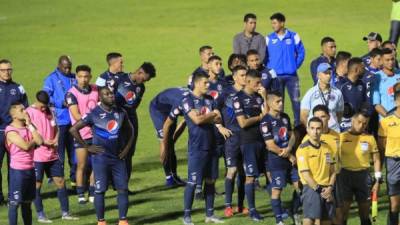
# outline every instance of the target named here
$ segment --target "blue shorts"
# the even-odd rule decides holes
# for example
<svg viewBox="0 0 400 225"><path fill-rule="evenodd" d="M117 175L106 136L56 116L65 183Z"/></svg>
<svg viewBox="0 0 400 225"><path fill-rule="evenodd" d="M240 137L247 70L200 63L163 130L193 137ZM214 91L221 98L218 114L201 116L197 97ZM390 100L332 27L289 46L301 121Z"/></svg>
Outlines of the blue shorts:
<svg viewBox="0 0 400 225"><path fill-rule="evenodd" d="M293 167L291 167L286 170L276 170L270 171L272 181L271 182L271 188L280 189L284 189L282 188L286 187L288 181L292 183L297 182L299 181L299 177L297 168Z"/></svg>
<svg viewBox="0 0 400 225"><path fill-rule="evenodd" d="M83 149L84 147L82 145L74 140L74 145L75 151L80 151L82 147ZM91 167L91 159L92 155L93 154L89 153L88 154L86 166ZM86 139L83 141L89 145L91 145L93 140L91 137L90 139ZM78 163L77 160L77 154L73 154L75 155L74 159L74 163L76 164Z"/></svg>
<svg viewBox="0 0 400 225"><path fill-rule="evenodd" d="M9 201L12 202L16 203L29 202L33 200L35 198L36 190L35 170L33 168L29 170L18 170L10 168L9 171L10 178L9 189Z"/></svg>
<svg viewBox="0 0 400 225"><path fill-rule="evenodd" d="M225 143L225 153L226 163L227 167L236 167L241 164L243 159L242 154L240 148L240 141L238 133L233 133L233 135L228 138Z"/></svg>
<svg viewBox="0 0 400 225"><path fill-rule="evenodd" d="M57 160L55 160L47 162L34 162L36 179L37 182L42 182L44 174L49 178L54 177L64 177L64 167L62 163L58 158Z"/></svg>
<svg viewBox="0 0 400 225"><path fill-rule="evenodd" d="M243 166L246 176L255 177L259 176L259 174L265 172L264 160L265 154L263 153L264 149L264 146L262 142L253 142L255 143L242 144L240 147L243 158Z"/></svg>
<svg viewBox="0 0 400 225"><path fill-rule="evenodd" d="M150 109L149 107L150 112L150 116L153 123L154 128L156 129L157 137L160 139L164 138L163 137L163 131L162 131L164 123L168 116L168 114L166 115L157 110L153 107L150 104Z"/></svg>
<svg viewBox="0 0 400 225"><path fill-rule="evenodd" d="M208 178L214 180L218 179L218 155L214 152L194 150L189 152L188 153L188 183L197 184L202 184L203 179Z"/></svg>
<svg viewBox="0 0 400 225"><path fill-rule="evenodd" d="M84 146L83 146L78 142L74 139L74 146L75 150L78 148L84 148ZM92 143L92 138L88 138L90 139L86 139L84 140L86 144L87 143L89 145L93 144Z"/></svg>
<svg viewBox="0 0 400 225"><path fill-rule="evenodd" d="M126 168L126 164L125 160L118 159L100 155L92 155L92 166L94 174L95 184L95 193L101 193L106 191L111 180L112 179L115 190L128 190L128 178Z"/></svg>

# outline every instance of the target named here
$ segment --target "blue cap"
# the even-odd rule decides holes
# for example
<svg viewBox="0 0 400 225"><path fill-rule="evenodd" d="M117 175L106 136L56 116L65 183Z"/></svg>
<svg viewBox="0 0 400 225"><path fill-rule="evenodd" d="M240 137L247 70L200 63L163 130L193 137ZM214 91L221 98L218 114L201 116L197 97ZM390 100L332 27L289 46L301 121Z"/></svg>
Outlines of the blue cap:
<svg viewBox="0 0 400 225"><path fill-rule="evenodd" d="M321 73L319 72L325 73L327 71L332 69L331 65L327 63L322 63L318 65L317 69L317 73Z"/></svg>

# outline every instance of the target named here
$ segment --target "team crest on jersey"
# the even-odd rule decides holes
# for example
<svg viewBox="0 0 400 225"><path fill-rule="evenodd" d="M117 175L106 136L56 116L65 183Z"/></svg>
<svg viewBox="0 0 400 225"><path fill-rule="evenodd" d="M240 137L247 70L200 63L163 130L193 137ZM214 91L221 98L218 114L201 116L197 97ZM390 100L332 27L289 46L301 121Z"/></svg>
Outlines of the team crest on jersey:
<svg viewBox="0 0 400 225"><path fill-rule="evenodd" d="M282 120L285 125L289 124L288 123L288 120L285 118L282 119Z"/></svg>
<svg viewBox="0 0 400 225"><path fill-rule="evenodd" d="M292 44L292 40L290 39L286 39L285 41L287 45L288 45Z"/></svg>
<svg viewBox="0 0 400 225"><path fill-rule="evenodd" d="M137 93L141 92L141 88L140 87L136 87L136 91Z"/></svg>
<svg viewBox="0 0 400 225"><path fill-rule="evenodd" d="M358 90L360 91L364 90L363 89L362 85L358 85Z"/></svg>
<svg viewBox="0 0 400 225"><path fill-rule="evenodd" d="M214 90L211 90L209 93L210 96L214 98L212 99L217 99L219 95L219 92Z"/></svg>
<svg viewBox="0 0 400 225"><path fill-rule="evenodd" d="M11 95L16 95L16 89L11 89L10 92Z"/></svg>
<svg viewBox="0 0 400 225"><path fill-rule="evenodd" d="M180 110L177 108L175 108L173 112L175 116L176 115L179 115L180 114Z"/></svg>
<svg viewBox="0 0 400 225"><path fill-rule="evenodd" d="M136 94L132 91L128 91L125 95L124 97L125 99L128 104L132 104L134 101L136 97Z"/></svg>
<svg viewBox="0 0 400 225"><path fill-rule="evenodd" d="M262 104L262 99L261 98L257 98L256 101L258 104Z"/></svg>
<svg viewBox="0 0 400 225"><path fill-rule="evenodd" d="M114 117L117 119L119 119L120 116L119 115L116 111L114 114Z"/></svg>
<svg viewBox="0 0 400 225"><path fill-rule="evenodd" d="M240 103L238 102L234 102L233 106L234 106L235 109L239 109L240 107Z"/></svg>
<svg viewBox="0 0 400 225"><path fill-rule="evenodd" d="M263 125L262 128L261 128L263 133L267 133L268 131L268 126L267 125Z"/></svg>
<svg viewBox="0 0 400 225"><path fill-rule="evenodd" d="M119 125L118 127L118 122L115 120L110 120L109 122L108 120L107 127L107 131L112 134L116 134L118 131Z"/></svg>
<svg viewBox="0 0 400 225"><path fill-rule="evenodd" d="M218 84L217 86L217 90L220 91L222 91L222 85Z"/></svg>

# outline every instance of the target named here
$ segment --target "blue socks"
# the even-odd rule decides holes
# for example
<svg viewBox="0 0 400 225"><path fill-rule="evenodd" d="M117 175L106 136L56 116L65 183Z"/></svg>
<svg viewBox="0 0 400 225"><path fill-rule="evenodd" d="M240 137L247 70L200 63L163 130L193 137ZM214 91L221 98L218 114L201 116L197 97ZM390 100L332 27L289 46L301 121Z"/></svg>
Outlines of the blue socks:
<svg viewBox="0 0 400 225"><path fill-rule="evenodd" d="M94 196L95 187L93 186L89 186L89 196Z"/></svg>
<svg viewBox="0 0 400 225"><path fill-rule="evenodd" d="M184 195L184 217L190 217L190 215L194 198L194 194L196 185L195 183L189 183L189 181L186 185Z"/></svg>
<svg viewBox="0 0 400 225"><path fill-rule="evenodd" d="M301 196L300 192L298 192L295 190L293 191L292 206L292 214L299 214L299 209L301 206L301 200L300 196Z"/></svg>
<svg viewBox="0 0 400 225"><path fill-rule="evenodd" d="M279 199L271 199L271 206L275 216L276 222L276 223L280 223L278 222L282 221L282 218L281 214L282 216L281 200Z"/></svg>
<svg viewBox="0 0 400 225"><path fill-rule="evenodd" d="M95 209L98 222L99 221L104 220L104 214L105 208L104 197L105 193L96 193L95 191L95 197L94 201Z"/></svg>
<svg viewBox="0 0 400 225"><path fill-rule="evenodd" d="M128 192L126 191L120 191L122 192L118 192L117 196L117 200L119 215L119 219L122 220L126 220L127 213L128 209L128 203L129 205L128 198Z"/></svg>
<svg viewBox="0 0 400 225"><path fill-rule="evenodd" d="M245 187L245 194L247 199L249 210L254 210L255 208L255 196L254 183L247 184L246 182Z"/></svg>
<svg viewBox="0 0 400 225"><path fill-rule="evenodd" d="M41 195L41 188L37 188L36 191L34 202L34 203L36 210L38 213L43 211L43 205Z"/></svg>
<svg viewBox="0 0 400 225"><path fill-rule="evenodd" d="M225 178L225 207L232 207L232 197L234 189L234 184L233 180L229 178Z"/></svg>
<svg viewBox="0 0 400 225"><path fill-rule="evenodd" d="M57 190L57 196L59 200L62 212L65 213L65 212L69 212L69 204L67 191L65 187L62 188Z"/></svg>
<svg viewBox="0 0 400 225"><path fill-rule="evenodd" d="M209 217L213 216L214 214L214 207L215 189L215 185L214 183L210 184L205 183L205 198L206 212L206 216Z"/></svg>
<svg viewBox="0 0 400 225"><path fill-rule="evenodd" d="M76 190L78 197L84 197L85 189L86 188L82 186L78 186L77 185Z"/></svg>
<svg viewBox="0 0 400 225"><path fill-rule="evenodd" d="M236 179L237 184L237 188L238 196L237 194L238 200L237 206L240 208L243 208L244 199L245 195L245 183L244 185L245 180L245 176L241 175L238 174L237 177L237 181Z"/></svg>

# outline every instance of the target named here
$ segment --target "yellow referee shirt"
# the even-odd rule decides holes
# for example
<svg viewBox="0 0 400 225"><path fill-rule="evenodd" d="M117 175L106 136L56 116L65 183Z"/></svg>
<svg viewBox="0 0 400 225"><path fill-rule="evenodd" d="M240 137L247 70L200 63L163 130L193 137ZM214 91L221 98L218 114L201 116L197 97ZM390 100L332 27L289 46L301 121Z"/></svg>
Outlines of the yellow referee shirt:
<svg viewBox="0 0 400 225"><path fill-rule="evenodd" d="M368 169L370 166L371 154L379 152L376 143L375 138L371 135L366 134L354 135L347 131L340 134L340 139L339 156L341 160L341 167L348 170L353 171L358 171Z"/></svg>
<svg viewBox="0 0 400 225"><path fill-rule="evenodd" d="M307 142L301 144L298 149L296 153L297 162L299 175L302 183L307 184L303 176L302 172L309 171L311 175L318 185L322 185L324 186L329 185L330 177L330 168L335 162L333 155L333 151L331 149L326 143L322 142L320 147L316 148L307 141Z"/></svg>
<svg viewBox="0 0 400 225"><path fill-rule="evenodd" d="M394 114L393 114L381 119L379 129L377 134L381 137L385 137L386 139L386 143L385 156L390 157L400 157L400 118L398 117Z"/></svg>

